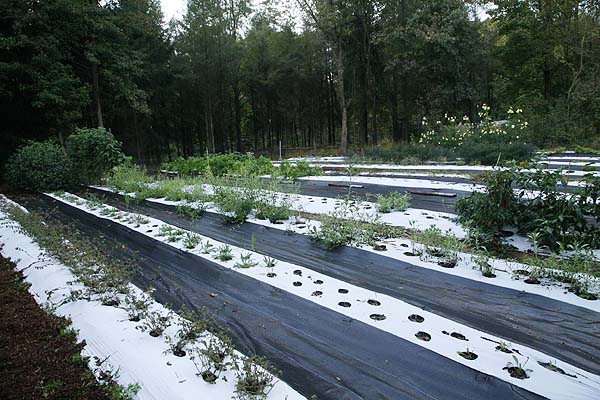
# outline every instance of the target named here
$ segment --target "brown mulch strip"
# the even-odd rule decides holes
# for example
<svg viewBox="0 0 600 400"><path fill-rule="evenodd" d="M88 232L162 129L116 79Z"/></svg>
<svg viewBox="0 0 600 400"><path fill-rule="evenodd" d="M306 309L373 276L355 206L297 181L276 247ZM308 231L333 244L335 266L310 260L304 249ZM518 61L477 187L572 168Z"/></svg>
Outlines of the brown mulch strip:
<svg viewBox="0 0 600 400"><path fill-rule="evenodd" d="M104 400L111 398L108 393L109 387L98 383L88 367L86 362L80 358L80 351L85 343L77 343L75 335L65 333L69 323L66 319L50 315L43 311L28 291L27 283L23 281L23 275L15 270L15 264L0 255L0 398L7 400L79 399Z"/></svg>

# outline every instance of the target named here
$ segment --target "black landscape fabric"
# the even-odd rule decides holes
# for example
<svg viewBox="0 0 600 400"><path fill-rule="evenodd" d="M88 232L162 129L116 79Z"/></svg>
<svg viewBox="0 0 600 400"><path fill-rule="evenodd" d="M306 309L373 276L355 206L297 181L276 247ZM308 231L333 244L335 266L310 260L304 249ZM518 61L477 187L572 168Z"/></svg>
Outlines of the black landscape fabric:
<svg viewBox="0 0 600 400"><path fill-rule="evenodd" d="M258 252L283 261L294 263L346 282L394 297L447 318L500 337L511 343L526 345L595 374L600 374L600 313L546 297L476 281L413 265L409 263L352 247L344 247L331 251L314 244L305 235L288 232L255 224L229 225L224 224L220 215L207 212L196 224L177 214L175 207L145 200L140 206L129 205L130 211L140 212L181 228L195 231L219 241L248 248L253 245ZM105 195L105 201L123 209L125 205L122 196L102 191Z"/></svg>
<svg viewBox="0 0 600 400"><path fill-rule="evenodd" d="M181 251L123 226L97 217L71 206L42 197L24 204L28 208L53 211L64 222L71 222L79 229L93 237L102 236L113 243L115 256L133 255L142 268L134 276L134 283L142 287L154 286L157 300L177 308L184 305L196 309L206 307L214 316L219 324L227 329L238 349L246 354L256 353L267 357L275 366L283 371L282 378L297 390L308 397L315 394L319 399L343 400L348 399L539 399L540 397L494 377L478 372L395 336L233 271L195 255Z"/></svg>

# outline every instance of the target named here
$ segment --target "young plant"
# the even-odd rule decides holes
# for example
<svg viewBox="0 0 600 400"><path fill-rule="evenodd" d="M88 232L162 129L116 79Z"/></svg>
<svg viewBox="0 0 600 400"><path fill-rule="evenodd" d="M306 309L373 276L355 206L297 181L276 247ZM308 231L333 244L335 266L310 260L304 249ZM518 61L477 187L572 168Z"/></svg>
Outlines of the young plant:
<svg viewBox="0 0 600 400"><path fill-rule="evenodd" d="M225 244L224 244L217 249L217 253L215 257L217 259L223 262L232 260L233 258L232 249L229 245Z"/></svg>
<svg viewBox="0 0 600 400"><path fill-rule="evenodd" d="M252 254L248 253L245 254L241 254L240 257L240 261L235 264L234 267L237 268L243 268L245 269L254 267L259 264L252 259Z"/></svg>
<svg viewBox="0 0 600 400"><path fill-rule="evenodd" d="M214 245L211 244L209 240L207 240L202 244L201 249L201 253L204 254L209 254L214 251Z"/></svg>
<svg viewBox="0 0 600 400"><path fill-rule="evenodd" d="M125 299L125 306L123 307L127 313L130 321L137 322L144 318L148 311L150 304L152 304L152 299L148 293L139 297L133 293L128 294Z"/></svg>
<svg viewBox="0 0 600 400"><path fill-rule="evenodd" d="M162 335L165 329L171 324L172 312L170 312L164 317L160 312L156 311L148 311L143 323L139 326L137 328L144 332L148 332L150 336L154 337L158 337Z"/></svg>
<svg viewBox="0 0 600 400"><path fill-rule="evenodd" d="M206 339L191 347L189 351L190 357L196 368L198 376L201 376L204 381L208 383L214 384L222 373L236 363L235 352L231 340L225 336L209 335Z"/></svg>
<svg viewBox="0 0 600 400"><path fill-rule="evenodd" d="M241 366L237 365L236 374L238 380L236 384L236 395L238 399L266 399L275 384L273 375L270 371L272 368L265 359L257 356L245 358Z"/></svg>
<svg viewBox="0 0 600 400"><path fill-rule="evenodd" d="M511 377L518 379L526 379L530 378L529 373L533 371L530 369L524 369L529 360L529 357L522 365L517 356L513 355L514 362L509 362L506 367L502 369L507 370Z"/></svg>
<svg viewBox="0 0 600 400"><path fill-rule="evenodd" d="M201 240L201 236L196 233L187 231L185 235L183 242L185 248L189 249L193 249L200 244Z"/></svg>
<svg viewBox="0 0 600 400"><path fill-rule="evenodd" d="M406 210L410 205L411 195L408 193L393 192L386 195L380 194L376 194L377 206L378 211L382 213L388 213L392 211L397 211L402 212Z"/></svg>

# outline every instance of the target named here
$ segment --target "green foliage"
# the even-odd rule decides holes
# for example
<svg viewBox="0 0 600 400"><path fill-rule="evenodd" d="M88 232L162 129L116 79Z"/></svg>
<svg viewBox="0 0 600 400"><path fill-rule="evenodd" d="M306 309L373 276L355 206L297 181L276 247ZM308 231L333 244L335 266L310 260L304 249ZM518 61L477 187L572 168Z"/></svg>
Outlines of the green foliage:
<svg viewBox="0 0 600 400"><path fill-rule="evenodd" d="M73 170L64 150L60 145L52 141L44 142L32 142L18 149L9 159L6 165L6 177L9 184L16 188L40 191L49 191L66 188L72 186L74 182L72 175Z"/></svg>
<svg viewBox="0 0 600 400"><path fill-rule="evenodd" d="M109 132L102 128L86 129L78 129L71 135L67 138L67 154L74 171L77 175L79 181L88 184L97 182L114 167L119 165L125 161L125 156L121 149L121 143L115 140L113 136Z"/></svg>
<svg viewBox="0 0 600 400"><path fill-rule="evenodd" d="M456 153L454 150L440 146L428 144L408 143L403 143L391 147L375 146L367 147L362 155L356 159L357 162L365 160L375 162L385 162L397 164L420 164L426 161L443 161L456 158Z"/></svg>
<svg viewBox="0 0 600 400"><path fill-rule="evenodd" d="M367 213L361 212L356 201L346 199L330 213L321 217L321 223L319 228L313 227L309 233L311 240L323 243L329 249L333 249L345 245L357 246L364 245L373 245L381 236L381 231L375 228L381 224L377 217Z"/></svg>
<svg viewBox="0 0 600 400"><path fill-rule="evenodd" d="M520 167L514 167L510 170L498 171L486 174L484 179L487 186L485 193L476 193L459 201L456 206L462 222L487 235L489 239L497 244L504 227L510 225L517 226L522 233L535 235L537 245L557 249L562 245L569 245L575 243L583 243L596 247L600 246L600 230L595 223L590 223L589 218L597 220L600 216L600 205L597 201L600 197L600 178L592 174L588 174L582 178L584 185L578 188L572 196L559 191L558 184L567 184L560 170L551 172L543 169L536 169L532 172Z"/></svg>
<svg viewBox="0 0 600 400"><path fill-rule="evenodd" d="M443 120L439 120L432 124L424 117L423 124L426 130L419 139L419 143L444 147L454 150L467 163L479 162L485 165L494 165L502 161L525 161L531 158L536 147L526 143L530 136L529 124L523 117L521 109L514 110L510 107L507 113L507 119L503 121L494 121L490 114L490 107L484 104L478 114L480 119L478 123L472 122L466 115L461 119L446 115Z"/></svg>
<svg viewBox="0 0 600 400"><path fill-rule="evenodd" d="M386 195L376 194L377 206L378 211L382 213L388 213L392 211L405 211L410 205L411 195L408 193L393 192Z"/></svg>
<svg viewBox="0 0 600 400"><path fill-rule="evenodd" d="M173 161L163 163L162 168L166 170L176 172L183 176L209 175L218 176L237 174L247 176L271 174L274 170L270 159L262 156L257 158L251 153L242 154L234 153L228 154L213 154L202 157L190 157L186 159L180 157Z"/></svg>
<svg viewBox="0 0 600 400"><path fill-rule="evenodd" d="M293 164L286 160L281 161L281 162L277 172L279 176L282 176L286 179L295 180L300 177L309 176L318 176L323 174L320 168L316 166L310 166L310 163L304 160L299 160Z"/></svg>

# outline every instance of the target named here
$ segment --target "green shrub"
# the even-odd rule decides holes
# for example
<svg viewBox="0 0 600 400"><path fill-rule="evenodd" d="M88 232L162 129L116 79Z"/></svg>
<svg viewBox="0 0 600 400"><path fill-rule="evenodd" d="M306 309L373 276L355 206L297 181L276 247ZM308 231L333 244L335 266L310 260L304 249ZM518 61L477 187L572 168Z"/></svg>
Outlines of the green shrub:
<svg viewBox="0 0 600 400"><path fill-rule="evenodd" d="M311 166L310 163L304 160L297 161L295 164L291 164L288 160L283 160L280 164L278 171L278 174L286 179L295 180L300 177L309 176L318 176L323 174L320 168Z"/></svg>
<svg viewBox="0 0 600 400"><path fill-rule="evenodd" d="M201 157L190 157L186 159L181 157L171 162L167 162L163 163L162 168L166 170L176 172L180 175L185 176L208 175L219 176L237 174L247 176L264 175L271 174L274 170L271 160L265 157L261 156L257 158L251 153L244 154L234 153L228 154L213 154Z"/></svg>
<svg viewBox="0 0 600 400"><path fill-rule="evenodd" d="M67 140L67 154L79 181L87 184L97 182L114 167L124 162L126 158L121 149L121 143L115 140L113 136L109 132L102 128L88 128L84 129L77 129Z"/></svg>
<svg viewBox="0 0 600 400"><path fill-rule="evenodd" d="M392 211L405 211L410 205L411 195L408 193L393 192L386 195L380 194L376 194L377 206L378 211L382 213L389 213Z"/></svg>
<svg viewBox="0 0 600 400"><path fill-rule="evenodd" d="M535 244L539 246L543 245L553 249L576 244L584 244L594 247L600 246L600 230L597 225L600 217L600 178L590 173L583 177L584 185L576 190L573 195L567 195L559 190L558 185L566 183L560 170L550 171L539 168L532 172L519 167L514 167L510 170L498 171L486 174L485 181L487 187L485 193L476 193L457 202L456 207L462 222L488 236L496 244L505 226L514 225L523 233L535 239ZM595 218L595 223L589 223Z"/></svg>
<svg viewBox="0 0 600 400"><path fill-rule="evenodd" d="M66 155L64 150L58 143L51 141L43 142L32 142L18 149L8 160L6 166L6 178L8 182L12 187L29 190L48 191L67 188L73 184L71 165Z"/></svg>
<svg viewBox="0 0 600 400"><path fill-rule="evenodd" d="M479 139L471 139L466 140L457 150L461 158L467 163L477 162L486 165L495 165L503 162L514 161L520 162L530 160L533 156L536 149L533 145L520 142L515 142L507 143L503 142L483 141Z"/></svg>
<svg viewBox="0 0 600 400"><path fill-rule="evenodd" d="M357 162L365 160L375 162L382 162L400 164L421 164L426 161L442 161L456 158L456 153L451 149L432 144L402 143L391 148L387 148L379 146L368 147L362 155L358 157Z"/></svg>

